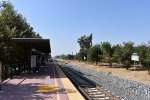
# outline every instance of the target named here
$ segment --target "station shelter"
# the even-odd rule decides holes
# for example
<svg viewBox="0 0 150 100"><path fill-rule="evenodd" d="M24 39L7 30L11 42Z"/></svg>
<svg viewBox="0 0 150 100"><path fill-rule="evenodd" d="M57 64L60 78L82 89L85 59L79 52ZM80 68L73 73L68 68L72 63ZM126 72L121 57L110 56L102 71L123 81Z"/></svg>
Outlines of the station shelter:
<svg viewBox="0 0 150 100"><path fill-rule="evenodd" d="M21 47L26 49L29 52L27 56L28 56L28 61L29 65L28 69L29 73L33 73L32 72L34 73L39 70L40 65L44 64L44 61L47 61L48 57L48 55L50 56L51 54L50 41L49 39L33 38L12 38L12 42L13 42L17 45Z"/></svg>

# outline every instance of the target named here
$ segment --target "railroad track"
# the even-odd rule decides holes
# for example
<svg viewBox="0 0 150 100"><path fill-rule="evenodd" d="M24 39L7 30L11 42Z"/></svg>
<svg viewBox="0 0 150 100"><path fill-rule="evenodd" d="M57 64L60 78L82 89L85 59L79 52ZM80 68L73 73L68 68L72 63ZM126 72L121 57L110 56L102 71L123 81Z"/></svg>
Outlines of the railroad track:
<svg viewBox="0 0 150 100"><path fill-rule="evenodd" d="M62 68L61 66L61 68L68 77L74 84L79 90L83 95L85 98L85 99L92 100L120 100L119 98L113 95L109 92L108 92L103 89L101 88L103 87L98 86L93 82L82 75L80 74L76 71L68 67L63 66Z"/></svg>

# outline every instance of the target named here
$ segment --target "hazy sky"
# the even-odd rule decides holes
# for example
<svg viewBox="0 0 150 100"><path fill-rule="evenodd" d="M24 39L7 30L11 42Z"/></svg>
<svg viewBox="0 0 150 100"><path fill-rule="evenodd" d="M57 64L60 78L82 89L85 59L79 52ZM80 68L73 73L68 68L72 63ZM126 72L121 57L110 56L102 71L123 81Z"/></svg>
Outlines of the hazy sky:
<svg viewBox="0 0 150 100"><path fill-rule="evenodd" d="M77 40L80 36L84 35L88 35L93 32L93 44L99 43L104 41L108 41L112 44L122 43L124 41L132 41L136 43L134 44L139 44L143 42L146 42L150 40L150 0L11 0L16 10L23 15L34 29L34 31L38 32L44 38L48 38L51 42L52 56L63 54L68 54L75 53L79 51L79 46Z"/></svg>

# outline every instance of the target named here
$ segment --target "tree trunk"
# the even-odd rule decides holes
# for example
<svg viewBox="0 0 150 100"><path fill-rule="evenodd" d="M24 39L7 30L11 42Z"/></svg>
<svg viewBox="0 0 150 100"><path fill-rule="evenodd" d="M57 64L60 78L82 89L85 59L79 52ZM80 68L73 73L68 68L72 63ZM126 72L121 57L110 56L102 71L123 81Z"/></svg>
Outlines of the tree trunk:
<svg viewBox="0 0 150 100"><path fill-rule="evenodd" d="M126 68L128 71L129 66L127 64Z"/></svg>
<svg viewBox="0 0 150 100"><path fill-rule="evenodd" d="M98 62L97 60L96 63L96 67L98 63Z"/></svg>
<svg viewBox="0 0 150 100"><path fill-rule="evenodd" d="M110 62L110 66L112 69L112 62Z"/></svg>

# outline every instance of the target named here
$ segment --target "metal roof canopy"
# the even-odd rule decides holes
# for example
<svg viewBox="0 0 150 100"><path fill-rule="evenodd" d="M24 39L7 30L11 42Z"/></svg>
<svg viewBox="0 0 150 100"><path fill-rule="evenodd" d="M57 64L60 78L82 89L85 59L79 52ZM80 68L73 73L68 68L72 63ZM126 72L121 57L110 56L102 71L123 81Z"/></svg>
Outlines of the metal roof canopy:
<svg viewBox="0 0 150 100"><path fill-rule="evenodd" d="M24 47L31 48L29 49L36 48L34 49L41 51L39 52L47 53L51 53L50 43L49 39L34 38L12 38L12 41L15 42L15 43L20 45Z"/></svg>

